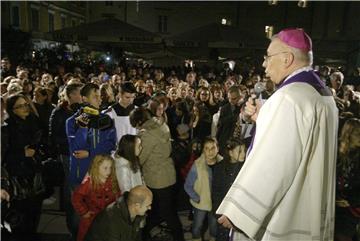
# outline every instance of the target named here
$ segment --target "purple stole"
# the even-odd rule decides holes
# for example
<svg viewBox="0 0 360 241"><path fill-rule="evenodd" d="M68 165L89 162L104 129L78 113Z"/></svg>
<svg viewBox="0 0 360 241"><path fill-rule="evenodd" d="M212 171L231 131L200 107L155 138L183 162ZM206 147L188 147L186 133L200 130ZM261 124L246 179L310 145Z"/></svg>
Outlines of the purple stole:
<svg viewBox="0 0 360 241"><path fill-rule="evenodd" d="M320 80L319 76L312 70L310 71L304 71L297 74L293 76L284 82L284 81L277 87L276 91L287 85L294 83L306 83L310 85L322 96L332 96L332 93L328 87L326 86L324 82ZM256 126L254 127L252 131L252 140L247 153L249 155L252 149L256 133Z"/></svg>

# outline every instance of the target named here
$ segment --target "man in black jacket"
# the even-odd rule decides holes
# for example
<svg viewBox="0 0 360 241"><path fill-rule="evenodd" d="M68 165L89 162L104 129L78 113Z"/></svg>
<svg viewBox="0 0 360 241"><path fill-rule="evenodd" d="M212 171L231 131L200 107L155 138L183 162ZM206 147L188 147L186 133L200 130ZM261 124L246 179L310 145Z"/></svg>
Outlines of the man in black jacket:
<svg viewBox="0 0 360 241"><path fill-rule="evenodd" d="M53 110L49 120L49 135L51 154L52 156L62 163L65 175L64 180L63 203L61 203L67 212L66 219L67 226L70 232L73 228L73 222L71 213L73 212L70 197L71 197L69 184L68 179L70 166L69 161L70 163L69 156L70 157L68 140L66 133L66 120L74 114L77 109L77 107L82 101L80 90L83 85L79 83L74 83L66 86L64 90L66 102L64 102Z"/></svg>
<svg viewBox="0 0 360 241"><path fill-rule="evenodd" d="M141 224L143 223L146 211L150 210L153 198L152 193L146 186L136 186L129 191L131 192L125 192L123 196L116 202L110 205L100 213L98 215L93 222L85 238L85 241L141 241Z"/></svg>
<svg viewBox="0 0 360 241"><path fill-rule="evenodd" d="M73 115L76 110L75 105L81 103L82 101L80 93L80 89L82 86L82 84L75 83L66 86L64 92L65 90L65 96L66 102L61 104L53 110L49 120L49 137L51 144L53 155L57 156L61 160L69 157L70 153L69 154L69 149L67 137L65 127L67 119ZM68 164L62 163L68 167L70 165Z"/></svg>
<svg viewBox="0 0 360 241"><path fill-rule="evenodd" d="M217 133L216 137L218 141L219 145L219 150L222 155L224 154L226 143L232 136L234 132L236 122L238 118L240 111L243 97L238 86L234 85L229 88L228 93L228 103L221 107L218 125Z"/></svg>

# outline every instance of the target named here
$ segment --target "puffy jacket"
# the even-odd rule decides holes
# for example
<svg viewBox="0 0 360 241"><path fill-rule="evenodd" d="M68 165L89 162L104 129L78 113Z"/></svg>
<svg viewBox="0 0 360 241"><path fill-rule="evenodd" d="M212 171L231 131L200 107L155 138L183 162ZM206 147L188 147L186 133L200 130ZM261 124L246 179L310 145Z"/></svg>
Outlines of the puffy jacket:
<svg viewBox="0 0 360 241"><path fill-rule="evenodd" d="M81 183L89 167L92 160L96 155L101 154L105 154L110 155L113 150L115 150L117 137L116 136L116 131L114 127L102 130L94 129L85 127L85 128L77 126L75 118L79 115L77 113L72 116L66 121L66 131L69 145L70 157L70 169L69 180L70 184L74 184L77 185ZM89 156L87 158L79 159L75 158L73 154L75 150L86 150L89 152Z"/></svg>
<svg viewBox="0 0 360 241"><path fill-rule="evenodd" d="M4 153L6 167L10 175L16 175L14 176L22 175L31 176L34 174L35 164L36 164L32 158L25 156L25 146L30 146L37 151L37 147L40 142L42 132L38 124L39 122L37 117L33 115L29 115L25 120L15 116L11 117L7 120L8 141L8 147L5 154Z"/></svg>

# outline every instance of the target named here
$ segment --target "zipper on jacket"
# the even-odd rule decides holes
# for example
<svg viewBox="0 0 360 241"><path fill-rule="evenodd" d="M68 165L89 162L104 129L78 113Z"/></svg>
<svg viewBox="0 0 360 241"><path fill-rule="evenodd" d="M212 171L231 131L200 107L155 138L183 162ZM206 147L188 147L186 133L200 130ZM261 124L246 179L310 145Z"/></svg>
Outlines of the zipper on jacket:
<svg viewBox="0 0 360 241"><path fill-rule="evenodd" d="M77 169L76 173L78 174L76 174L78 179L80 176L80 162L81 161L77 160Z"/></svg>
<svg viewBox="0 0 360 241"><path fill-rule="evenodd" d="M95 150L96 146L96 129L92 129L94 130L93 135L93 147Z"/></svg>

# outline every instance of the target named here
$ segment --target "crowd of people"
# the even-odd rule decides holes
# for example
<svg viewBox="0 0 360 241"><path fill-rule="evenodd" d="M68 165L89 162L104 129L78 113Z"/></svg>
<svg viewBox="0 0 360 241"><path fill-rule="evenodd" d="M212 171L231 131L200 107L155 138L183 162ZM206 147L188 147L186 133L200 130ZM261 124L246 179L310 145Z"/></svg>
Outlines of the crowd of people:
<svg viewBox="0 0 360 241"><path fill-rule="evenodd" d="M254 67L240 72L230 69L228 65L219 70L209 68L203 69L146 67L125 65L99 69L90 73L78 67L66 70L60 66L55 72L19 65L14 68L6 57L1 60L1 114L2 220L10 224L11 232L6 227L2 228L2 234L14 240L27 240L36 233L43 203L52 201L54 178L62 172L64 177L61 183L64 209L68 228L73 240L152 240L152 228L165 221L173 240L184 240L184 231L177 212L180 208L192 210L192 240L202 240L207 223L211 240L229 240L230 230L219 223L217 210L247 160L246 152L261 152L256 141L252 151L256 125L254 120L246 118L246 102L253 101L265 103L279 87L261 70ZM339 132L336 179L336 220L335 237L339 240L355 240L360 217L360 67L354 76L346 77L339 69L322 66L316 73L321 80L331 91L338 110ZM61 169L51 172L43 166L47 159L61 163ZM181 191L188 197L184 199L176 199ZM347 84L347 78L356 84ZM264 61L271 57L268 53ZM262 129L257 128L258 136ZM280 126L289 124L285 121Z"/></svg>

